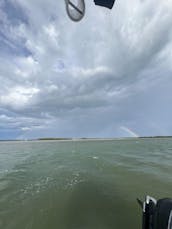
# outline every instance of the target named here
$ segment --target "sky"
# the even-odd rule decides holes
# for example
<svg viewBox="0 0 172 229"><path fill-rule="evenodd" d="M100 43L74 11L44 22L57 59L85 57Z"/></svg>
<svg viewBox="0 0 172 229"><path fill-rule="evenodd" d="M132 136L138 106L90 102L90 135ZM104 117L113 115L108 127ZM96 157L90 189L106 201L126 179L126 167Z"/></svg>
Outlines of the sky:
<svg viewBox="0 0 172 229"><path fill-rule="evenodd" d="M172 135L172 0L117 0L112 10L94 5L93 0L86 0L86 13L84 19L77 23L70 20L66 13L64 0L0 0L0 139L30 139L42 137L101 137L99 138L150 136L155 135Z"/></svg>

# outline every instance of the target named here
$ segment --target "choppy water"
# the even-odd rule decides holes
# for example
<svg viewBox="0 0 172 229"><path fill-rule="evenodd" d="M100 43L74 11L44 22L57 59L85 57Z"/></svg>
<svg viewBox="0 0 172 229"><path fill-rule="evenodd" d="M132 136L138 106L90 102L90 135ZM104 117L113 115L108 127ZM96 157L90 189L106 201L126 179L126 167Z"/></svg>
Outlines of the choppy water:
<svg viewBox="0 0 172 229"><path fill-rule="evenodd" d="M0 228L5 229L109 229L141 229L141 211L136 201L137 196L143 198L148 194L157 198L164 197L172 197L172 139L142 139L136 140L131 140L98 141L48 142L0 142Z"/></svg>

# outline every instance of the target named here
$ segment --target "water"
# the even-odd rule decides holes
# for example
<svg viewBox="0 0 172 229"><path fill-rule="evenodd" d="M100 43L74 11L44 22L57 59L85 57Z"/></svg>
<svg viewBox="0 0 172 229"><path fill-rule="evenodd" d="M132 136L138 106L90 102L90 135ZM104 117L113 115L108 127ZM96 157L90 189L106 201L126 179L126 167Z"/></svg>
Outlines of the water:
<svg viewBox="0 0 172 229"><path fill-rule="evenodd" d="M141 229L141 210L136 202L137 197L143 198L148 194L157 198L166 197L172 197L172 139L150 139L102 141L36 142L0 142L0 228L5 229L114 229Z"/></svg>

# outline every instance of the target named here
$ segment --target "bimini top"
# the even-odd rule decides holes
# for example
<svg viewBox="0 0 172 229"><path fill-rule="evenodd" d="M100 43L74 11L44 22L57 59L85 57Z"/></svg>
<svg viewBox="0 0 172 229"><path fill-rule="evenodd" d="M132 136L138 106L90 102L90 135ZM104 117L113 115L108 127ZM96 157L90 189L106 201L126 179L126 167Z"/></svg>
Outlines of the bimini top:
<svg viewBox="0 0 172 229"><path fill-rule="evenodd" d="M84 17L85 13L85 1L83 0L65 0L66 5L66 9L67 13L71 20L75 21L79 21ZM112 8L114 4L115 0L94 0L95 5L102 6L107 8L112 9Z"/></svg>
<svg viewBox="0 0 172 229"><path fill-rule="evenodd" d="M95 4L101 6L106 7L110 9L112 9L112 8L114 4L115 0L94 0Z"/></svg>

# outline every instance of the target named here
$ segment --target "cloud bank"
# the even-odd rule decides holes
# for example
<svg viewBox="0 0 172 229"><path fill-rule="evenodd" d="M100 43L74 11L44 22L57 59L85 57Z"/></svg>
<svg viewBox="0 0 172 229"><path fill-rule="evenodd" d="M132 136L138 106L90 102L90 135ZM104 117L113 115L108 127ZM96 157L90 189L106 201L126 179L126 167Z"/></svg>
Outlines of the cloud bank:
<svg viewBox="0 0 172 229"><path fill-rule="evenodd" d="M136 132L139 136L150 135L172 135L172 124L171 120L172 114L172 64L172 2L160 0L133 0L129 2L117 1L112 11L94 5L92 1L86 1L86 17L79 23L75 23L69 20L66 14L64 2L51 0L32 0L28 1L18 0L1 0L0 5L0 123L0 139L9 138L33 138L50 136L63 137L118 137L131 136Z"/></svg>

